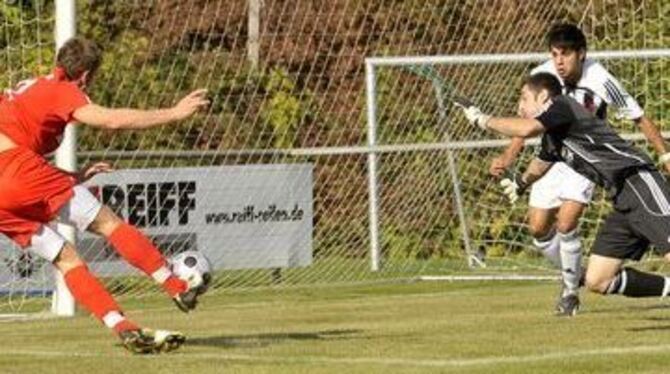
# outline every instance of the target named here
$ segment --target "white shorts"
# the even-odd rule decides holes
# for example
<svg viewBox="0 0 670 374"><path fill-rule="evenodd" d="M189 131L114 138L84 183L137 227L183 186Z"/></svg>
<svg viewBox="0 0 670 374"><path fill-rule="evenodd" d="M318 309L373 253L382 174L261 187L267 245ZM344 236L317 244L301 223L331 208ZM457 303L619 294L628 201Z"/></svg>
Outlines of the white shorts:
<svg viewBox="0 0 670 374"><path fill-rule="evenodd" d="M81 232L85 231L97 216L102 206L101 202L91 194L90 190L80 185L73 187L74 196L59 210L59 222L69 224L74 226ZM66 242L62 235L47 225L42 225L39 231L31 237L31 245L28 250L51 263L56 259Z"/></svg>
<svg viewBox="0 0 670 374"><path fill-rule="evenodd" d="M560 162L554 164L548 172L540 179L531 185L529 204L532 207L542 209L551 209L559 207L563 201L569 200L587 204L591 201L594 188L594 184L589 180L576 172L564 163Z"/></svg>

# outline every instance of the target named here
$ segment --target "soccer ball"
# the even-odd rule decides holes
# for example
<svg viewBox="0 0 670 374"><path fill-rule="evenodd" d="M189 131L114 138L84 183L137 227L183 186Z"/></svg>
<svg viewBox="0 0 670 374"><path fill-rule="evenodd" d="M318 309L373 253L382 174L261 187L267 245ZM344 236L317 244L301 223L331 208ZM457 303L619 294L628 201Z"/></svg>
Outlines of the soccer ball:
<svg viewBox="0 0 670 374"><path fill-rule="evenodd" d="M200 294L204 293L207 289L212 279L211 273L212 269L210 261L200 251L189 250L177 254L170 259L170 266L173 273L179 278L187 282L189 289L197 288Z"/></svg>

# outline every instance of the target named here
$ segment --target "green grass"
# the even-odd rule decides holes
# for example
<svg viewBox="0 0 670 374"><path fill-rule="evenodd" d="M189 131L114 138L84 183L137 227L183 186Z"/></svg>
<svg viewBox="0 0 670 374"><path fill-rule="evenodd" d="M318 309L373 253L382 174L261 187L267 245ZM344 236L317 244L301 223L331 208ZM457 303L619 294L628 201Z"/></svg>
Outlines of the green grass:
<svg viewBox="0 0 670 374"><path fill-rule="evenodd" d="M182 350L163 356L134 356L124 351L109 332L88 316L25 322L0 323L0 373L264 373L364 373L471 372L475 373L602 372L668 372L670 350L670 310L658 299L638 300L585 295L585 311L573 319L557 318L551 314L557 290L555 283L501 282L420 283L371 284L354 286L313 287L220 292L204 298L200 310L183 316L166 299L122 300L132 318L150 327L178 329L188 334L190 340Z"/></svg>

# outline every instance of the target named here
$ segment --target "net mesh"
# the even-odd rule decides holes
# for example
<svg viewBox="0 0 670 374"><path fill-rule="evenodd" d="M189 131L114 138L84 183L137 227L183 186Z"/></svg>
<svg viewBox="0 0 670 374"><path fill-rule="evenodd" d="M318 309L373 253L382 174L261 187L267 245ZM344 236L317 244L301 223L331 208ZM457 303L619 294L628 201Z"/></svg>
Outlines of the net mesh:
<svg viewBox="0 0 670 374"><path fill-rule="evenodd" d="M12 87L20 81L38 74L47 74L51 70L54 53L53 27L54 21L53 9L43 6L42 1L31 4L24 4L7 1L0 3L0 54L2 61L0 65L0 85L3 89ZM7 239L1 236L0 241L0 312L23 310L29 310L33 296L42 301L51 291L52 275L48 265L41 260L22 252Z"/></svg>
<svg viewBox="0 0 670 374"><path fill-rule="evenodd" d="M667 46L667 8L659 1L522 2L507 0L479 1L317 1L243 0L221 1L169 0L137 2L80 1L77 32L101 43L106 57L90 93L94 102L113 107L166 107L194 88L208 87L213 105L206 111L187 121L142 132L110 132L81 127L79 133L79 164L104 159L120 169L152 169L166 177L178 167L216 167L267 164L312 164L313 234L311 265L280 270L264 269L220 270L212 293L235 287L365 281L467 271L462 233L453 198L454 191L449 169L449 151L441 150L384 153L379 155L380 208L383 268L378 272L370 272L367 155L359 152L327 152L325 148L366 146L367 139L364 57L488 53L519 53L545 50L543 38L550 25L564 19L582 24L592 49L641 49ZM488 268L531 272L547 270L544 263L521 249L529 244L524 224L524 205L507 207L487 175L488 161L500 149L484 148L453 151L474 251L486 255ZM442 122L432 81L403 68L380 68L377 76L378 144L390 145L488 139L492 136L470 129L448 109ZM13 6L3 5L3 54L7 57L0 78L5 85L49 70L53 56L53 8L36 8L37 1ZM513 113L519 82L531 64L434 66L438 75L494 114ZM667 60L639 61L610 61L607 65L662 128L667 128ZM135 273L113 277L114 265L104 263L114 253L100 240L87 238L79 243L95 270L109 275L104 279L115 293L133 297L157 293L159 289ZM606 206L600 197L584 220L584 235L590 239ZM158 243L167 254L183 249L183 241ZM257 5L259 29L255 30L249 16ZM2 298L0 310L16 310L16 305ZM627 133L637 130L624 120L616 125Z"/></svg>

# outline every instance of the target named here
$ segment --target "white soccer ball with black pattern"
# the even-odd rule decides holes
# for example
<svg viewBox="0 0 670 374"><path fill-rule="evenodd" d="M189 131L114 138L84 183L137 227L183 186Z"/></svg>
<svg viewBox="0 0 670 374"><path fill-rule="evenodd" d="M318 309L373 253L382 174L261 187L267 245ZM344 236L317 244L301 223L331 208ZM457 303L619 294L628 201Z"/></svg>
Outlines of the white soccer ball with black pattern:
<svg viewBox="0 0 670 374"><path fill-rule="evenodd" d="M211 283L212 277L212 267L208 258L201 252L193 250L189 250L177 254L170 259L171 270L177 277L187 282L188 283L189 289L198 288L200 294L205 292Z"/></svg>

